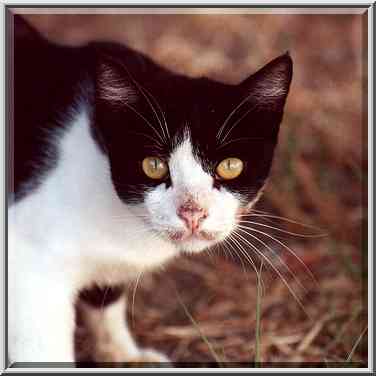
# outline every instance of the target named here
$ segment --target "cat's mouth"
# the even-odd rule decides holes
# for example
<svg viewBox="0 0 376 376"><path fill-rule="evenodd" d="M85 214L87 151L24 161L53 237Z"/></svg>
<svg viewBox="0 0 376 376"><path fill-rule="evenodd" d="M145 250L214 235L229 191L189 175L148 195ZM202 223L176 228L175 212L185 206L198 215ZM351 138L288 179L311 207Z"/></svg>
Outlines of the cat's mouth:
<svg viewBox="0 0 376 376"><path fill-rule="evenodd" d="M180 243L189 242L196 240L203 241L214 241L218 239L219 237L219 233L205 231L203 230L201 231L192 232L186 231L180 231L168 232L168 236L170 240L176 243Z"/></svg>

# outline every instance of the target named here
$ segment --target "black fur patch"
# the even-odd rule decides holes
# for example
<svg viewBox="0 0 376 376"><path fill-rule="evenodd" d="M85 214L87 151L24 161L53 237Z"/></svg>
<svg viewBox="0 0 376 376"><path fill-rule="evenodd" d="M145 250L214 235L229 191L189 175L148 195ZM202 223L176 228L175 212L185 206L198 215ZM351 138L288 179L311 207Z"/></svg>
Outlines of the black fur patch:
<svg viewBox="0 0 376 376"><path fill-rule="evenodd" d="M170 72L143 55L124 46L112 43L93 43L81 48L69 48L52 45L32 30L33 37L25 37L27 27L19 16L15 16L15 29L20 29L20 36L15 38L15 115L14 148L14 188L17 199L23 196L22 186L26 183L28 187L38 184L37 175L44 174L56 164L58 157L56 148L48 142L47 135L59 128L72 111L78 96L87 96L83 99L89 104L93 137L100 148L109 157L113 184L120 198L125 202L143 201L145 190L162 183L168 186L174 183L167 177L164 183L150 179L143 173L141 163L146 156L157 156L167 161L185 127L189 128L195 153L202 162L205 170L214 176L216 165L226 157L239 157L245 164L245 169L239 177L230 181L216 181L214 186L219 188L222 184L234 192L242 193L246 200L251 200L264 183L270 169L284 107L292 76L292 60L288 54L280 56L238 85L229 85L204 78L190 78ZM129 90L130 96L129 101L124 99L124 90ZM81 93L83 85L87 92ZM163 128L166 121L168 131Z"/></svg>
<svg viewBox="0 0 376 376"><path fill-rule="evenodd" d="M14 15L14 122L11 133L13 138L10 142L10 149L13 154L9 177L13 177L13 192L16 201L23 197L39 185L42 177L57 164L58 157L57 148L52 142L52 136L68 122L75 110L75 100L79 94L79 87L85 80L88 70L88 55L84 49L62 47L53 45L44 39L23 20L21 16Z"/></svg>
<svg viewBox="0 0 376 376"><path fill-rule="evenodd" d="M147 156L155 155L168 161L177 139L181 139L185 129L189 129L195 153L202 162L204 169L214 176L217 164L227 157L238 157L245 162L246 169L236 180L215 182L217 187L224 185L233 191L243 194L246 200L251 200L264 183L270 169L284 107L292 75L292 61L288 54L284 54L238 85L228 85L204 78L194 79L172 73L155 64L145 56L118 45L99 44L95 46L97 64L112 69L117 80L106 84L123 85L138 95L130 104L103 99L100 94L106 82L101 79L101 69L97 69L94 125L103 136L103 140L111 162L112 176L118 194L125 202L142 201L145 189L162 183L148 178L141 169L141 161ZM225 122L222 134L223 141L216 136ZM167 124L169 137L165 137L167 131L163 129L163 124ZM171 183L168 178L164 182L168 187Z"/></svg>
<svg viewBox="0 0 376 376"><path fill-rule="evenodd" d="M87 303L96 308L101 308L113 303L119 299L122 295L124 291L124 286L108 286L104 287L95 286L81 291L78 297L83 300Z"/></svg>

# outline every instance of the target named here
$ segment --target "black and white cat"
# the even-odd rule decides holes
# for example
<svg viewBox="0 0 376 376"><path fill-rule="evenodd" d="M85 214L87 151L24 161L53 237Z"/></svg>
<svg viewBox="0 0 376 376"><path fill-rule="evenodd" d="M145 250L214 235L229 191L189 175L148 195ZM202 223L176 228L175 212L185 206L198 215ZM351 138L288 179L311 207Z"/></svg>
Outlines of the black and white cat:
<svg viewBox="0 0 376 376"><path fill-rule="evenodd" d="M41 36L19 16L14 16L14 123L11 127L10 190L8 218L9 332L9 357L12 362L74 362L75 305L77 301L96 340L93 358L97 361L167 361L166 357L152 350L138 349L124 322L125 298L119 286L137 277L140 272L155 268L184 252L200 252L226 239L235 229L242 214L250 210L259 197L269 172L292 76L292 61L288 53L280 56L238 85L228 85L204 78L190 78L170 72L139 53L118 44L94 43L75 48L53 45ZM115 285L109 304L99 310L87 296L88 291L96 285L99 290Z"/></svg>

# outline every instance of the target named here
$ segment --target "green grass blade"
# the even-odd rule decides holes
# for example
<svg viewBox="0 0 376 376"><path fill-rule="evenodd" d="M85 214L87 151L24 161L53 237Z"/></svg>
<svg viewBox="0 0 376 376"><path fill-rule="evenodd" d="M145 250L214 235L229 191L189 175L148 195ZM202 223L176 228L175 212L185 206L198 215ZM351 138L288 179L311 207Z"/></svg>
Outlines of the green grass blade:
<svg viewBox="0 0 376 376"><path fill-rule="evenodd" d="M364 335L368 329L368 326L366 326L363 330L360 335L357 339L353 346L353 347L350 352L346 360L347 363L351 362L353 356Z"/></svg>
<svg viewBox="0 0 376 376"><path fill-rule="evenodd" d="M262 286L262 281L261 276L263 264L263 260L261 260L261 263L259 272L257 275L257 290L256 311L256 319L255 348L255 361L256 365L260 363L261 359L260 358L260 349L261 343L260 345L261 337L260 339L261 331L261 308Z"/></svg>
<svg viewBox="0 0 376 376"><path fill-rule="evenodd" d="M214 349L214 348L208 339L204 334L200 328L198 323L195 320L188 310L186 306L182 300L177 290L176 292L177 298L185 313L199 334L201 338L205 343L207 345L210 352L213 357L218 364L222 364L222 361L220 357Z"/></svg>

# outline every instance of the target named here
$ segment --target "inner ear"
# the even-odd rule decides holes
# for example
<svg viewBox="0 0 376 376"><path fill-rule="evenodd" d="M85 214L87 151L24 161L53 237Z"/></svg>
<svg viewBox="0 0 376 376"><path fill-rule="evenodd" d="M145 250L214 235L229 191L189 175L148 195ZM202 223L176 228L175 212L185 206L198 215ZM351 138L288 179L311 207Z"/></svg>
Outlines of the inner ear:
<svg viewBox="0 0 376 376"><path fill-rule="evenodd" d="M271 139L275 141L278 134L280 122L282 121L283 110L289 89L292 77L292 60L289 54L284 54L269 63L235 87L233 94L234 102L238 104L233 107L231 111L219 129L217 136L218 143L223 147L229 139L234 140L260 143L260 140Z"/></svg>
<svg viewBox="0 0 376 376"><path fill-rule="evenodd" d="M123 64L106 56L99 56L96 66L96 96L99 101L103 101L111 105L121 105L133 103L137 101L138 93L136 84Z"/></svg>
<svg viewBox="0 0 376 376"><path fill-rule="evenodd" d="M247 100L257 109L269 111L282 112L288 94L292 76L293 67L292 60L288 52L285 54L280 56L270 62L239 85L240 89Z"/></svg>

